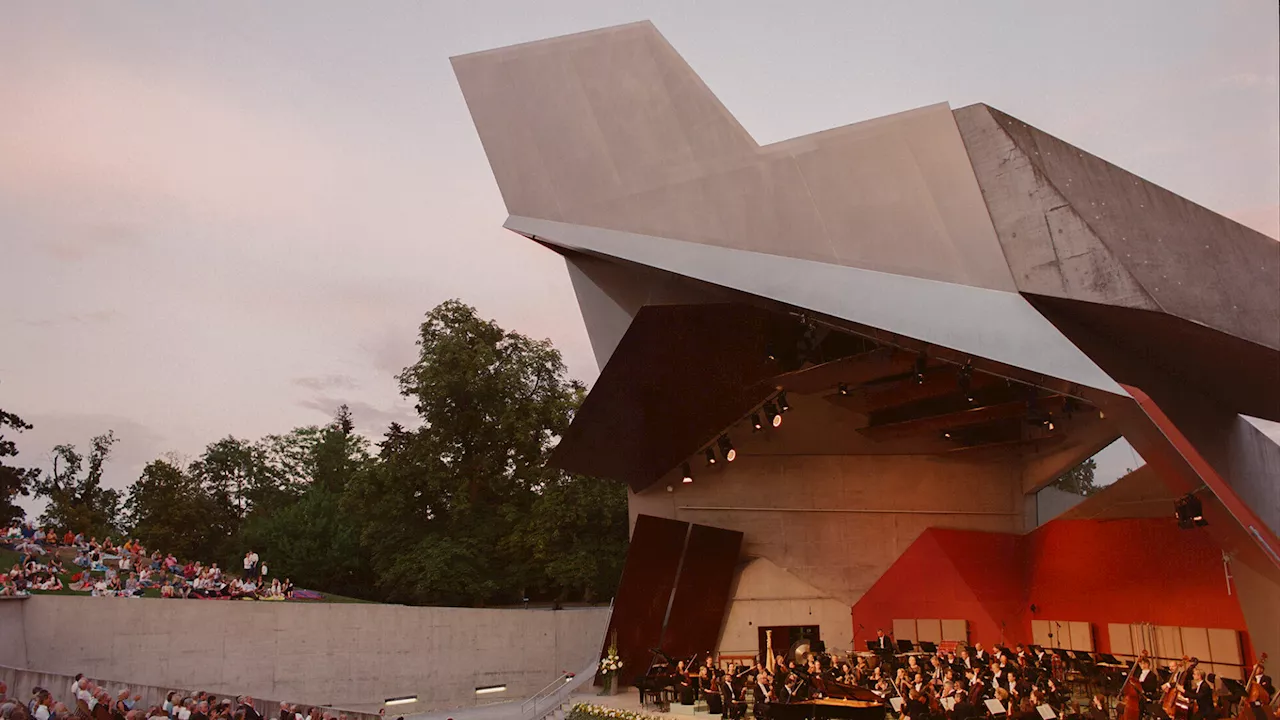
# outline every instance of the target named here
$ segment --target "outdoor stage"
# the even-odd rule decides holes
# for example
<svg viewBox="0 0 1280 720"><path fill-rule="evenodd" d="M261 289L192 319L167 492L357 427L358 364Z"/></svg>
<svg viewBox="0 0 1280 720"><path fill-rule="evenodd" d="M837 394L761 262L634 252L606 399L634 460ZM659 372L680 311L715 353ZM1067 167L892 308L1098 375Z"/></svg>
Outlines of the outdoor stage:
<svg viewBox="0 0 1280 720"><path fill-rule="evenodd" d="M767 630L851 651L882 627L909 641L1038 644L1070 650L1177 657L1199 652L1221 673L1236 673L1264 651L1280 654L1280 448L1245 417L1280 421L1280 244L987 105L932 105L763 146L753 139L652 24L645 22L455 57L452 63L509 212L505 227L564 256L601 373L551 458L563 470L626 482L634 532L611 623L625 668L645 668L655 647L675 657L760 655ZM1123 436L1147 464L1137 472L1058 517L1039 499L1057 478Z"/></svg>

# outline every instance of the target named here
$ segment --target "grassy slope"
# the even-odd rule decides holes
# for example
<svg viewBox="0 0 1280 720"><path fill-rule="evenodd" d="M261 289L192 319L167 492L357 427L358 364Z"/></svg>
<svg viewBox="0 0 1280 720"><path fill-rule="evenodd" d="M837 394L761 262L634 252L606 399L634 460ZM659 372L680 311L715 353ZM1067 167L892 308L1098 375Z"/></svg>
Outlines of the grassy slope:
<svg viewBox="0 0 1280 720"><path fill-rule="evenodd" d="M64 590L54 591L31 591L33 595L56 595L89 596L84 592L77 592L70 589L71 576L81 569L70 562L74 555L65 551L58 554L68 569L67 573L58 575L64 586ZM21 555L6 547L0 547L0 571L6 573L15 565L21 562ZM365 603L369 601L326 593L323 593L323 599L319 601L285 601L289 602L318 602L341 603ZM160 588L149 588L144 591L144 597L160 598Z"/></svg>

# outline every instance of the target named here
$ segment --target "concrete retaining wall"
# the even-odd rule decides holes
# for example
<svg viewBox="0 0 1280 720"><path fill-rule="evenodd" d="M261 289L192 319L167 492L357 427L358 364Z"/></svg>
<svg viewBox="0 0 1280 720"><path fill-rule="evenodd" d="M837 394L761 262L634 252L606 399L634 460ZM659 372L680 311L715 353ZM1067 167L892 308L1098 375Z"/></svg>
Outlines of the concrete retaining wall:
<svg viewBox="0 0 1280 720"><path fill-rule="evenodd" d="M505 698L517 698L533 693L565 670L581 669L600 649L608 615L606 607L563 610L501 610L361 604L315 604L39 596L19 602L0 603L0 635L17 642L13 626L21 627L22 654L0 647L0 664L66 675L81 672L95 678L179 689L195 689L376 712L384 698L416 694L421 700L409 712L473 704L475 687L506 684Z"/></svg>

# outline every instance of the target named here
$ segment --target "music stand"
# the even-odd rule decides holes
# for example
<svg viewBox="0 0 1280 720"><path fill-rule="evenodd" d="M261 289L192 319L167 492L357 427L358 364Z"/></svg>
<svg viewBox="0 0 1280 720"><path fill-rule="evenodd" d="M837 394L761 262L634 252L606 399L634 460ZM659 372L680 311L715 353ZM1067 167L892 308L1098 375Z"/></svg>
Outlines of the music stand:
<svg viewBox="0 0 1280 720"><path fill-rule="evenodd" d="M1224 677L1220 677L1221 682L1233 700L1238 700L1244 697L1246 693L1244 684L1239 681L1232 678Z"/></svg>
<svg viewBox="0 0 1280 720"><path fill-rule="evenodd" d="M1098 664L1106 664L1120 666L1124 666L1126 665L1119 660L1113 655L1105 653L1098 653Z"/></svg>
<svg viewBox="0 0 1280 720"><path fill-rule="evenodd" d="M875 653L880 651L876 644L875 640L866 640L865 642L868 651Z"/></svg>
<svg viewBox="0 0 1280 720"><path fill-rule="evenodd" d="M935 643L926 641L921 641L919 644L920 650L927 653L932 654L936 653L937 649L937 645Z"/></svg>
<svg viewBox="0 0 1280 720"><path fill-rule="evenodd" d="M913 652L914 648L913 642L909 640L897 640L898 652L901 653L908 653Z"/></svg>

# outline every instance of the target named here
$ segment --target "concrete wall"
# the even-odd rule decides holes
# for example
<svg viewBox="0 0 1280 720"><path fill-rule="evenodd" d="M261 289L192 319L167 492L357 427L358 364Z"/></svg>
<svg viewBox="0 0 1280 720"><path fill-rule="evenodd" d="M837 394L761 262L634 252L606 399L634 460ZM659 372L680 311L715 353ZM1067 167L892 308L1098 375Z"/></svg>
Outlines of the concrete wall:
<svg viewBox="0 0 1280 720"><path fill-rule="evenodd" d="M630 514L644 513L744 532L743 557L765 557L783 570L849 608L925 529L932 526L1002 532L1023 532L1024 497L1021 485L1021 464L1016 455L987 461L966 461L947 456L818 454L821 447L836 453L846 452L857 433L846 423L833 422L834 406L815 396L791 396L792 409L780 428L753 433L731 430L739 459L711 468L693 462L695 483L682 484L677 471L644 491L630 494Z"/></svg>
<svg viewBox="0 0 1280 720"><path fill-rule="evenodd" d="M27 663L22 617L23 613L23 604L28 600L16 598L0 598L0 665L6 665L14 667L25 667Z"/></svg>
<svg viewBox="0 0 1280 720"><path fill-rule="evenodd" d="M600 649L609 611L603 607L556 611L410 607L397 605L265 603L39 596L17 603L0 603L0 614L18 605L27 668L150 685L189 688L361 710L376 710L387 696L418 695L415 711L472 704L476 687L506 683L508 699L530 695L565 670L579 671ZM16 614L7 612L0 633L13 634ZM17 666L15 659L0 653L0 663Z"/></svg>
<svg viewBox="0 0 1280 720"><path fill-rule="evenodd" d="M831 650L848 650L852 643L852 629L849 605L802 581L767 559L757 558L740 565L731 593L731 600L718 647L720 654L753 655L759 653L757 628L761 626L799 625L818 625L823 640Z"/></svg>

